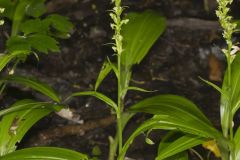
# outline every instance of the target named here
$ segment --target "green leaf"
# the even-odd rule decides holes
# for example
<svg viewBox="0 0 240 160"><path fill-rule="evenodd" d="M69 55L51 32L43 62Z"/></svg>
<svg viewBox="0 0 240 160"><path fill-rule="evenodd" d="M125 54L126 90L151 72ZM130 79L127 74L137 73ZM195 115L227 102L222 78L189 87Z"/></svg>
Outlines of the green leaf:
<svg viewBox="0 0 240 160"><path fill-rule="evenodd" d="M21 141L23 137L30 128L39 120L53 111L59 111L64 106L55 105L50 103L42 102L36 102L32 100L22 100L17 102L8 108L0 111L0 115L4 115L0 122L0 152L1 156L12 152L16 149L16 144Z"/></svg>
<svg viewBox="0 0 240 160"><path fill-rule="evenodd" d="M216 90L223 96L225 96L226 99L229 99L228 95L226 94L228 93L224 93L221 88L216 85L215 84L200 77L199 77L201 80L207 84L212 87Z"/></svg>
<svg viewBox="0 0 240 160"><path fill-rule="evenodd" d="M9 52L15 52L20 51L27 52L31 52L31 46L26 38L22 36L12 36L14 37L10 37L7 41L7 48Z"/></svg>
<svg viewBox="0 0 240 160"><path fill-rule="evenodd" d="M99 145L98 147L97 145L93 147L92 152L93 157L94 156L98 156L102 155L102 152L100 148L99 149Z"/></svg>
<svg viewBox="0 0 240 160"><path fill-rule="evenodd" d="M11 54L2 54L4 55L0 55L0 73L6 65L14 58L15 58L15 55Z"/></svg>
<svg viewBox="0 0 240 160"><path fill-rule="evenodd" d="M44 83L37 80L37 79L26 77L20 76L10 75L8 76L1 79L0 78L0 82L3 81L8 83L11 82L18 83L22 85L27 86L45 95L50 98L56 102L60 103L60 98L57 94L51 87Z"/></svg>
<svg viewBox="0 0 240 160"><path fill-rule="evenodd" d="M117 77L118 80L119 77L119 73L118 72L117 65L111 62L111 61L108 57L107 60L109 64L114 72L116 77Z"/></svg>
<svg viewBox="0 0 240 160"><path fill-rule="evenodd" d="M33 33L46 33L48 30L48 26L43 23L40 19L29 19L31 20L27 20L22 23L21 22L20 29L25 35L27 35Z"/></svg>
<svg viewBox="0 0 240 160"><path fill-rule="evenodd" d="M8 146L9 146L8 144L11 138L10 132L9 131L15 118L16 114L13 114L15 113L9 115L2 118L2 119L0 123L0 156L4 155L15 150L16 148L15 144L14 146L10 146L11 150L8 150Z"/></svg>
<svg viewBox="0 0 240 160"><path fill-rule="evenodd" d="M175 155L165 159L163 160L188 160L189 158L188 157L188 153L186 150L185 152L181 152L181 153Z"/></svg>
<svg viewBox="0 0 240 160"><path fill-rule="evenodd" d="M228 95L229 99L228 99L223 95L221 95L220 116L221 114L221 124L224 135L227 136L228 134L229 128L232 123L230 119L230 117L234 117L234 115L239 108L240 106L240 69L239 71L240 63L240 55L238 54L237 54L234 60L231 64L231 77L229 78L228 76L228 69L225 73L225 74L222 86L222 91ZM232 85L230 86L228 86L229 82L227 81L230 79L231 80L230 84Z"/></svg>
<svg viewBox="0 0 240 160"><path fill-rule="evenodd" d="M169 114L169 113L174 116L175 116L176 112L174 111L179 111L179 113L183 112L184 113L192 115L197 118L202 120L203 121L207 124L211 124L210 122L204 114L198 109L196 105L189 100L183 97L174 95L160 95L152 97L151 97L144 100L132 106L131 105L130 111L140 111L158 115L159 114Z"/></svg>
<svg viewBox="0 0 240 160"><path fill-rule="evenodd" d="M186 134L188 135L183 135L179 133L175 132L170 132L170 134L166 134L168 135L160 142L158 150L158 155L156 159L157 160L162 160L170 157L183 152L184 151L201 144L207 140L203 138L198 136L192 135Z"/></svg>
<svg viewBox="0 0 240 160"><path fill-rule="evenodd" d="M160 143L158 147L158 153L160 153L160 151L166 147L168 147L172 142L178 138L180 138L183 134L179 132L171 131L167 133L168 134L164 136ZM164 159L165 160L188 160L188 155L187 151L184 151L179 153Z"/></svg>
<svg viewBox="0 0 240 160"><path fill-rule="evenodd" d="M146 143L150 145L154 145L155 144L150 138L146 137L145 140Z"/></svg>
<svg viewBox="0 0 240 160"><path fill-rule="evenodd" d="M78 92L74 93L69 97L84 96L93 96L104 102L114 109L114 111L117 111L118 109L116 103L112 100L103 94L95 91L87 91L85 92Z"/></svg>
<svg viewBox="0 0 240 160"><path fill-rule="evenodd" d="M126 88L126 90L130 90L144 92L154 92L156 91L152 91L146 90L142 88L131 86L130 86Z"/></svg>
<svg viewBox="0 0 240 160"><path fill-rule="evenodd" d="M182 97L173 95L159 95L161 96L157 96L150 98L148 98L136 104L130 108L130 111L139 112L144 112L156 115L157 118L161 120L161 122L173 127L177 128L182 131L187 133L196 135L207 138L213 138L219 139L217 138L222 138L222 136L219 131L216 130L209 121L199 109L190 101Z"/></svg>
<svg viewBox="0 0 240 160"><path fill-rule="evenodd" d="M235 151L234 149L235 153L235 159L240 159L240 128L239 126L234 136L235 149L234 147Z"/></svg>
<svg viewBox="0 0 240 160"><path fill-rule="evenodd" d="M47 35L41 34L35 34L33 35L32 35L28 37L27 38L28 41L32 48L33 48L39 51L40 52L46 53L47 55L48 51L57 52L61 51L60 50L58 44L58 42L53 38Z"/></svg>
<svg viewBox="0 0 240 160"><path fill-rule="evenodd" d="M125 143L122 149L122 152L119 154L118 159L119 160L124 160L125 155L128 149L136 137L141 134L145 132L146 131L156 129L173 130L177 129L178 128L174 125L172 125L172 126L167 123L162 123L161 119L159 118L160 116L158 117L154 117L150 119L143 122L129 137ZM166 117L167 119L167 116Z"/></svg>
<svg viewBox="0 0 240 160"><path fill-rule="evenodd" d="M108 61L105 61L98 76L95 86L95 92L97 90L101 83L110 72L112 69L111 63L110 65Z"/></svg>
<svg viewBox="0 0 240 160"><path fill-rule="evenodd" d="M35 1L31 1L30 0L29 5L26 9L26 15L36 18L40 17L41 16L45 13L46 13L47 9L45 4L43 3L47 0L33 0Z"/></svg>
<svg viewBox="0 0 240 160"><path fill-rule="evenodd" d="M152 119L148 120L142 123L130 136L125 143L122 149L122 151L119 155L117 160L124 160L125 155L128 149L132 143L135 138L139 135L148 130L151 129L155 128L157 126L159 127L161 124L155 119Z"/></svg>
<svg viewBox="0 0 240 160"><path fill-rule="evenodd" d="M69 33L73 28L73 24L67 19L69 18L60 15L54 14L53 14L49 16L44 20L47 21L48 21L53 28L60 32L67 33Z"/></svg>
<svg viewBox="0 0 240 160"><path fill-rule="evenodd" d="M235 58L231 65L232 70L231 73L232 77L231 78L231 87L232 85L231 93L231 97L230 97L232 100L233 107L232 108L232 114L234 115L239 108L240 106L240 80L239 82L240 76L240 69L239 71L240 63L240 55L238 54ZM225 78L223 84L224 86L223 87L226 91L227 89L226 82ZM228 77L226 76L225 76L226 78Z"/></svg>
<svg viewBox="0 0 240 160"><path fill-rule="evenodd" d="M123 160L125 156L126 152L133 141L138 135L148 130L159 129L168 130L181 131L199 136L199 137L208 138L216 136L218 140L218 138L223 138L220 132L217 131L213 128L209 129L208 127L204 127L207 129L205 130L201 128L197 127L198 123L191 124L191 123L187 124L187 123L180 120L176 118L173 122L172 118L168 115L157 115L141 124L131 135L125 143L120 154L118 158L118 160ZM194 120L190 118L189 121ZM183 115L186 116L188 115Z"/></svg>
<svg viewBox="0 0 240 160"><path fill-rule="evenodd" d="M123 42L124 51L123 52L121 56L121 61L123 65L128 66L132 66L132 65L140 63L154 43L155 43L159 36L162 34L166 27L166 22L165 18L161 16L157 13L149 10L142 13L131 13L127 15L126 19L129 19L129 23L128 23L122 27L122 36L124 37Z"/></svg>
<svg viewBox="0 0 240 160"><path fill-rule="evenodd" d="M19 150L1 157L1 160L88 160L88 159L87 155L71 150L61 148L51 147L33 147L35 148L30 148Z"/></svg>
<svg viewBox="0 0 240 160"><path fill-rule="evenodd" d="M57 105L53 106L52 103L46 102L34 102L31 100L19 100L21 101L17 102L11 107L4 109L3 108L0 112L0 116L1 116L11 113L18 111L24 110L32 108L39 108L43 107L44 108L43 106L49 106L50 104L50 108L54 109L55 110L59 111L61 107L59 108L60 105Z"/></svg>

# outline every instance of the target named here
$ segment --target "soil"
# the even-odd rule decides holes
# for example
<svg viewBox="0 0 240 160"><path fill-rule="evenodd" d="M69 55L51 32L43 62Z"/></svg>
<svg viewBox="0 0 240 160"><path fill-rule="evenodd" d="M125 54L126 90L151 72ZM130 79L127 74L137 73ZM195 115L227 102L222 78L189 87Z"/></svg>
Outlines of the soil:
<svg viewBox="0 0 240 160"><path fill-rule="evenodd" d="M142 63L134 67L132 84L150 90L158 90L157 92L149 93L130 92L127 97L126 105L129 106L144 98L159 94L177 94L188 98L198 105L201 109L210 119L215 126L219 128L219 93L199 80L199 76L212 81L217 84L221 85L225 64L225 60L221 50L225 45L221 37L221 31L215 15L216 4L215 0L208 0L208 5L201 0L125 0L126 12L137 11L142 11L148 9L152 9L166 17L168 22L168 27L164 34L160 37ZM30 57L25 64L21 64L16 71L18 74L35 76L51 85L59 92L62 97L66 97L72 93L78 91L92 90L102 64L108 55L110 58L113 54L110 46L105 44L111 42L112 32L109 25L110 21L108 11L111 7L110 0L50 0L48 4L49 11L58 13L67 16L74 23L75 28L70 39L61 41L61 53L57 54L52 53L48 55L41 54L40 61L36 61L34 57ZM92 97L72 98L68 103L69 107L83 120L83 124L75 124L58 116L53 114L39 122L27 135L20 147L43 145L47 145L64 147L90 154L94 146L99 146L102 153L99 159L106 160L108 153L108 135L114 136L115 130L113 119L108 125L99 123L92 128L87 127L89 124L103 120L111 116L111 112L106 105ZM139 160L153 160L156 153L157 145L150 146L145 144L143 134L133 144L127 156ZM32 96L31 97L44 100L46 98L25 88L20 97L18 93L24 89L13 86L8 88L8 94L7 98L9 104L16 99ZM103 83L99 90L116 100L116 80L112 73ZM43 142L40 135L44 133L47 135L55 133L57 128L76 125L74 134L62 132L62 135L52 137ZM138 115L127 127L124 137L126 138L148 115ZM154 132L150 135L154 141L158 142L161 138L162 132ZM233 7L233 15L238 18L238 11L239 1L235 1ZM87 128L82 132L78 131L80 125ZM190 151L191 159L198 159ZM201 153L205 154L208 152L202 149L198 149Z"/></svg>

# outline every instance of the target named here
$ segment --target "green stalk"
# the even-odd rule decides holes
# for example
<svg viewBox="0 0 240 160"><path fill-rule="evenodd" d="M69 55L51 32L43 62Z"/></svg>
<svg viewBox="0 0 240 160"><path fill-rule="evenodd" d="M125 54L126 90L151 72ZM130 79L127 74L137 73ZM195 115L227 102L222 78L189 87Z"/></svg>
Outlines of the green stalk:
<svg viewBox="0 0 240 160"><path fill-rule="evenodd" d="M121 113L119 113L117 119L117 125L118 139L118 153L120 154L122 150L122 128L121 117Z"/></svg>
<svg viewBox="0 0 240 160"><path fill-rule="evenodd" d="M116 37L116 43L118 59L118 76L119 74L118 83L118 108L117 119L117 123L118 141L119 145L118 146L118 150L119 154L121 153L122 149L122 129L121 116L123 108L122 103L123 105L122 100L122 90L121 79L122 75L121 68L121 59L122 45L121 41L118 40L118 37ZM120 27L119 30L116 30L117 33L116 34L117 36L121 36L120 31ZM120 20L121 22L120 16L119 14L118 21L118 25L120 25Z"/></svg>
<svg viewBox="0 0 240 160"><path fill-rule="evenodd" d="M232 106L231 108L232 104L232 99L229 100L228 108L229 108L228 110L229 114L228 112L229 120L228 118L229 122L228 123L229 133L227 132L225 136L226 138L230 138L230 140L233 140L233 125L232 127L233 118L231 110ZM230 54L232 46L228 46L228 49L226 55L227 53L227 68L228 76L227 74L228 78L228 84L227 82L228 87L227 87L229 91L230 94L232 89L231 80L231 56Z"/></svg>
<svg viewBox="0 0 240 160"><path fill-rule="evenodd" d="M113 39L115 42L113 47L112 47L115 52L117 56L117 60L118 80L118 98L117 102L118 106L117 115L117 134L116 134L118 137L118 150L119 154L121 153L122 149L122 132L123 128L122 123L122 119L121 119L124 108L124 99L125 95L123 92L125 86L121 83L125 81L123 71L122 73L121 60L121 55L123 51L122 40L123 38L121 34L121 28L123 24L126 24L126 20L122 20L121 17L122 11L123 13L123 9L121 6L121 0L112 0L113 4L114 2L114 7L110 15L113 21L113 22L111 25L112 28L115 32L113 38ZM116 141L115 145L117 143Z"/></svg>
<svg viewBox="0 0 240 160"><path fill-rule="evenodd" d="M123 11L123 7L121 7L121 0L112 0L112 3L114 3L114 7L110 14L111 19L112 17L113 23L111 23L112 30L114 30L114 34L112 39L114 40L114 44L112 48L116 54L117 56L117 71L118 77L117 75L118 81L118 97L117 102L118 108L116 112L117 118L117 132L115 140L115 141L114 143L113 141L111 146L114 146L114 148L109 150L112 152L116 151L117 143L118 145L118 153L120 154L122 150L123 142L122 134L123 128L126 125L122 124L123 118L122 120L122 115L124 111L124 99L127 91L125 91L127 85L126 82L129 82L129 77L124 74L129 72L128 70L126 73L124 66L123 67L121 61L121 57L123 50L123 42L122 44L123 38L121 32L122 25L126 24L129 21L126 19L121 19L121 16ZM110 152L109 156L114 156L114 154ZM114 157L109 157L110 160L114 159Z"/></svg>
<svg viewBox="0 0 240 160"><path fill-rule="evenodd" d="M122 108L123 108L121 100L122 100L122 90L121 79L122 75L121 70L121 57L118 53L118 73L119 71L118 76L119 74L118 83L118 106L117 121L117 127L118 143L118 153L120 154L122 150L122 125L121 120Z"/></svg>
<svg viewBox="0 0 240 160"><path fill-rule="evenodd" d="M218 8L216 12L218 18L221 25L223 29L223 36L227 44L227 49L223 49L223 53L225 54L227 61L227 87L227 91L230 97L228 104L225 109L226 112L220 114L224 114L228 117L223 116L225 117L227 122L226 127L222 125L223 131L223 133L224 137L231 141L233 140L234 135L233 130L233 126L232 124L234 116L232 113L232 93L231 74L232 76L231 69L231 63L233 62L235 55L232 55L231 51L233 46L232 39L232 34L233 34L236 27L236 23L233 23L232 18L229 14L230 8L229 6L232 4L233 0L217 0L218 4ZM221 151L222 157L223 160L229 160L231 157L231 160L235 160L234 153L234 149L230 147L229 148L224 147L225 144L223 142ZM221 122L225 120L221 118Z"/></svg>

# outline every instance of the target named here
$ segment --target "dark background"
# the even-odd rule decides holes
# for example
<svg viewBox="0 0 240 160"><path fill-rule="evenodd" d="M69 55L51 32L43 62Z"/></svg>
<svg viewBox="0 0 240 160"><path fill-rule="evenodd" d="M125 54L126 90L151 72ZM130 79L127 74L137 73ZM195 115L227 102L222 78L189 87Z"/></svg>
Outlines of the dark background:
<svg viewBox="0 0 240 160"><path fill-rule="evenodd" d="M129 106L142 99L154 95L168 93L181 95L187 97L198 105L201 109L211 120L215 126L219 128L219 94L213 89L201 81L198 77L200 76L206 79L210 80L219 85L221 84L225 66L225 59L221 51L225 44L221 36L221 31L215 15L216 4L215 0L208 0L208 4L203 2L203 0L126 0L122 2L126 7L126 12L136 11L140 12L148 9L152 9L167 17L167 28L165 32L157 41L141 64L133 68L133 79L132 84L150 90L158 90L157 92L149 93L129 92L126 101L126 105ZM68 17L74 23L75 27L70 39L61 41L61 53L45 55L41 53L39 63L34 57L30 57L25 64L21 64L16 72L23 75L35 76L53 86L60 94L64 98L71 94L72 92L92 90L99 72L102 64L107 56L112 57L113 53L110 46L106 44L111 42L112 31L109 24L110 20L108 11L112 6L109 0L49 0L47 4L50 13L54 12ZM74 125L72 133L66 128L74 123L63 119L54 114L44 119L33 128L26 137L20 147L34 146L39 145L48 145L65 147L91 154L91 151L94 146L99 146L102 152L101 160L107 159L108 149L108 135L114 135L115 127L109 109L106 105L92 97L86 97L73 99L68 102L69 107L73 109L80 116L84 123L80 125ZM141 160L150 160L154 159L157 145L151 146L144 143L144 136L142 135L134 143L129 151L129 156ZM4 97L8 104L17 99L31 97L44 100L45 98L38 94L24 88L20 88L12 86L7 89L7 93ZM105 93L116 100L116 94L117 84L113 74L110 74L100 87L100 91ZM139 115L127 126L125 137L131 133L148 115ZM239 1L234 1L231 14L237 19L239 16ZM161 132L153 132L151 135L153 140L158 142L162 134ZM8 23L4 26L3 31L7 31L9 27ZM237 42L239 36L237 33L234 37L234 41ZM199 149L201 153L206 155L207 151ZM191 159L195 159L193 155Z"/></svg>

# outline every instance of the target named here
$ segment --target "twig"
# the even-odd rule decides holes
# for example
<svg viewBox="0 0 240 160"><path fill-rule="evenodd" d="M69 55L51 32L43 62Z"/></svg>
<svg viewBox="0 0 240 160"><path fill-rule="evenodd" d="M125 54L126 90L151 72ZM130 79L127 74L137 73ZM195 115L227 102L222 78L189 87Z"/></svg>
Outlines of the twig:
<svg viewBox="0 0 240 160"><path fill-rule="evenodd" d="M220 25L218 21L213 21L200 19L194 18L179 18L175 19L168 19L167 22L168 27L179 27L188 29L193 30L219 30L221 29Z"/></svg>
<svg viewBox="0 0 240 160"><path fill-rule="evenodd" d="M48 129L43 131L36 136L30 139L27 145L33 146L37 146L48 145L55 141L57 139L65 136L74 135L78 135L82 136L87 132L94 129L99 128L103 128L108 126L114 123L115 122L115 118L114 116L110 116L99 120L94 120L87 122L83 124L69 125L61 126L54 128Z"/></svg>

